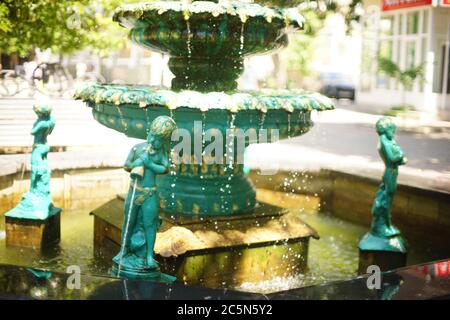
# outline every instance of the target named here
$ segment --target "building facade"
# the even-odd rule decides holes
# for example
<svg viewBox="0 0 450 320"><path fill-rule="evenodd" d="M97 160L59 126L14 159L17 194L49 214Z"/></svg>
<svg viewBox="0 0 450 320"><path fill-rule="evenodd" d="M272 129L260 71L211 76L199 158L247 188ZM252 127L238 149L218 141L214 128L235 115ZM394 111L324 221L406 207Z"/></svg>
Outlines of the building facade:
<svg viewBox="0 0 450 320"><path fill-rule="evenodd" d="M357 103L361 105L379 110L387 110L394 106L411 106L425 116L442 119L450 120L450 0L364 0L366 14L363 20L361 73L359 86L357 94ZM392 61L403 71L415 67L422 66L424 70L424 76L415 80L412 85L406 88L396 79L388 77L378 69L378 57L383 57Z"/></svg>

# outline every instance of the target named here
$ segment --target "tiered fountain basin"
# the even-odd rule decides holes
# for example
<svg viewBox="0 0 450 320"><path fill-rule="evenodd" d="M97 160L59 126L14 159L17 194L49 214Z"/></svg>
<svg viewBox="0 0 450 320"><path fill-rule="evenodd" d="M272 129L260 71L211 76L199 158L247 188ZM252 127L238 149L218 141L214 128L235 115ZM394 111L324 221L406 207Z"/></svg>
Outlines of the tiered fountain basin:
<svg viewBox="0 0 450 320"><path fill-rule="evenodd" d="M240 129L257 137L267 132L267 142L274 142L276 129L280 140L306 133L312 126L311 111L315 110L320 111L334 109L331 100L319 94L290 90L251 92L218 92L204 93L186 90L177 92L153 87L89 84L76 92L76 98L81 99L91 108L95 119L103 125L134 138L146 139L149 123L159 115L169 115L173 117L179 129L185 129L191 134L192 154L183 155L183 163L173 163L170 174L158 177L158 188L160 195L160 207L168 213L195 215L224 215L248 213L254 209L256 202L255 188L243 171L242 154L244 149L234 139L234 157L223 159L221 164L207 157L196 157L193 152L196 136L202 141L202 150L212 143L203 136L207 131L223 136L222 147L225 156L228 147L226 137ZM262 141L246 139L245 146Z"/></svg>
<svg viewBox="0 0 450 320"><path fill-rule="evenodd" d="M239 129L247 133L252 132L258 135L267 131L265 142L274 142L274 128L280 139L299 135L308 131L312 124L310 117L312 110L320 111L334 109L329 99L316 93L308 93L296 90L241 92L236 90L236 80L242 71L243 58L251 54L263 53L286 45L288 28L301 29L305 20L296 8L271 8L252 3L233 1L214 2L204 1L185 2L166 1L123 5L116 10L113 19L125 27L130 28L130 37L137 43L146 48L170 54L169 66L174 74L171 90L144 86L124 86L97 84L88 84L76 93L76 98L84 100L92 108L95 119L104 125L131 137L146 139L149 123L159 115L168 115L173 117L179 129L186 129L191 133L192 151L195 147L196 135L200 135L202 153L209 142L203 135L210 130L222 135L222 156L219 161L211 161L207 154L183 154L183 163L174 163L170 174L158 178L158 188L161 208L169 213L195 215L226 215L248 213L255 209L256 199L254 187L243 171L243 148L239 149L239 143L234 144L234 157L224 156L233 145L226 145L226 137ZM258 139L250 139L244 144L256 143ZM194 124L201 123L200 129Z"/></svg>
<svg viewBox="0 0 450 320"><path fill-rule="evenodd" d="M182 141L173 141L170 173L157 177L160 210L159 214L164 221L159 236L166 233L165 248L155 247L155 251L162 257L161 266L164 272L175 274L186 283L204 282L211 286L217 286L226 279L233 279L235 285L250 278L269 279L275 275L288 277L293 269L300 274L306 269L309 239L319 235L296 215L292 217L282 208L264 203L257 203L255 187L244 172L244 150L250 143L271 142L303 134L312 127L311 112L334 109L331 100L319 94L293 90L246 92L237 90L237 79L243 70L243 60L245 56L264 53L287 45L287 32L291 29L302 29L304 19L296 8L284 9L263 7L258 4L233 1L212 2L196 1L191 3L166 1L126 5L117 9L113 19L129 29L131 40L145 48L169 54L169 67L175 76L170 89L128 85L89 84L77 91L75 97L84 101L92 108L94 118L103 125L134 138L146 139L150 124L157 116L166 115L173 117L179 129L189 134L191 150L176 154L176 144ZM94 234L96 251L104 256L119 249L124 206L123 197L118 197L93 211L95 218ZM211 143L219 144L219 155L206 152ZM238 132L247 134L247 139L235 139ZM173 161L179 155L183 161Z"/></svg>

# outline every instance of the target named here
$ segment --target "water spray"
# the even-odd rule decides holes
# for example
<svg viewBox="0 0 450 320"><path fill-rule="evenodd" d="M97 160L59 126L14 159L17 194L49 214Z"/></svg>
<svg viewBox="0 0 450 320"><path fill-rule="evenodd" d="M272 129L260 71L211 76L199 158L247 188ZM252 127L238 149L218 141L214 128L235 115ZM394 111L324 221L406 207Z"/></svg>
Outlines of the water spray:
<svg viewBox="0 0 450 320"><path fill-rule="evenodd" d="M126 241L128 232L131 214L132 209L133 207L136 189L137 183L137 178L134 178L133 188L132 195L130 200L130 204L128 212L127 221L125 227L123 241L121 245L120 256L118 268L118 274L116 275L120 276L120 274L125 246Z"/></svg>

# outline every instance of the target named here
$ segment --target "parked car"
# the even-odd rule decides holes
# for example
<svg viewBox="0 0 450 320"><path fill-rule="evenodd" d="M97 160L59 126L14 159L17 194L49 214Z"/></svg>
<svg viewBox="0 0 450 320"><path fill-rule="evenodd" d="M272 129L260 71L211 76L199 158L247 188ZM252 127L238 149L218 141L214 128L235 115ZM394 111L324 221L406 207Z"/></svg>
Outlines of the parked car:
<svg viewBox="0 0 450 320"><path fill-rule="evenodd" d="M353 101L355 100L355 86L352 80L351 76L345 74L334 72L328 72L326 73L322 73L320 77L321 83L321 87L320 92L325 95L331 98L342 99L349 99Z"/></svg>

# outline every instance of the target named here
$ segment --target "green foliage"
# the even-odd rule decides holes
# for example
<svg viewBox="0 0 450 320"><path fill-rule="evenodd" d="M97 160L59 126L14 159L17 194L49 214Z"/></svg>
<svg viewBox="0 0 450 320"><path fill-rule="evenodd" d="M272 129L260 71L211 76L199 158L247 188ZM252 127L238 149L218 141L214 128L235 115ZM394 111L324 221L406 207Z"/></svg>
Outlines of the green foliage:
<svg viewBox="0 0 450 320"><path fill-rule="evenodd" d="M388 58L382 57L378 57L378 69L383 73L390 77L398 80L402 84L405 89L410 89L413 83L417 79L424 80L424 63L416 66L411 66L405 70L402 71L398 65L394 62Z"/></svg>
<svg viewBox="0 0 450 320"><path fill-rule="evenodd" d="M11 25L10 21L7 18L9 14L9 9L6 4L7 3L0 3L0 31L2 32L6 32L10 30L11 30Z"/></svg>
<svg viewBox="0 0 450 320"><path fill-rule="evenodd" d="M415 110L415 109L412 105L404 104L402 105L398 105L394 106L388 110L383 113L383 115L388 116L395 117L401 114L404 114Z"/></svg>
<svg viewBox="0 0 450 320"><path fill-rule="evenodd" d="M315 50L313 43L314 38L324 25L325 20L329 14L341 14L344 18L349 31L351 28L351 23L359 21L360 16L357 13L357 9L361 4L361 0L353 0L348 4L342 4L337 1L318 0L314 1L304 1L300 6L302 15L306 18L305 31L290 35L289 40L289 46L282 53L283 59L286 59L289 69L298 71L303 76L307 76L311 74L310 65L311 59L314 54Z"/></svg>
<svg viewBox="0 0 450 320"><path fill-rule="evenodd" d="M117 23L113 23L111 19L114 8L126 2L136 2L140 0L27 0L1 0L0 5L0 52L4 54L11 54L16 53L22 56L26 56L35 48L45 49L49 48L55 53L67 54L85 48L91 48L94 52L103 55L118 48L126 42L126 29L119 27ZM362 0L352 0L350 4L341 5L338 1L317 0L313 1L302 2L303 8L302 12L307 20L307 27L304 34L294 39L296 49L301 53L297 62L291 59L293 63L303 68L311 53L309 46L313 37L322 26L322 22L329 12L338 12L344 15L348 23L359 20L355 10Z"/></svg>
<svg viewBox="0 0 450 320"><path fill-rule="evenodd" d="M357 9L362 5L362 1L360 0L351 0L350 5L349 3L348 7L344 7L343 11L345 11L343 13L346 23L350 30L351 23L355 22L359 22L361 16L357 13Z"/></svg>
<svg viewBox="0 0 450 320"><path fill-rule="evenodd" d="M388 76L393 78L397 78L397 76L401 73L400 69L397 64L396 64L391 60L387 58L381 57L378 60L378 66L379 70Z"/></svg>
<svg viewBox="0 0 450 320"><path fill-rule="evenodd" d="M312 45L315 35L323 26L324 19L318 16L314 10L303 11L302 13L307 22L304 32L300 32L295 34L291 34L289 38L289 46L282 53L283 59L286 59L289 69L295 70L299 72L304 76L310 75L309 63L314 52L314 49Z"/></svg>
<svg viewBox="0 0 450 320"><path fill-rule="evenodd" d="M88 47L101 54L117 47L126 40L123 30L115 24L111 22L112 10L122 2L118 0L61 0L57 1L51 0L3 0L0 6L0 52L7 54L17 53L22 56L26 56L35 48L45 49L49 48L56 53L70 53Z"/></svg>
<svg viewBox="0 0 450 320"><path fill-rule="evenodd" d="M362 0L350 0L347 4L347 1L329 0L313 0L311 1L307 0L301 3L303 4L307 4L309 9L313 11L319 19L324 20L329 13L339 14L343 16L345 20L347 26L347 30L350 31L351 27L354 22L359 22L360 18L360 11L357 10L362 7Z"/></svg>

